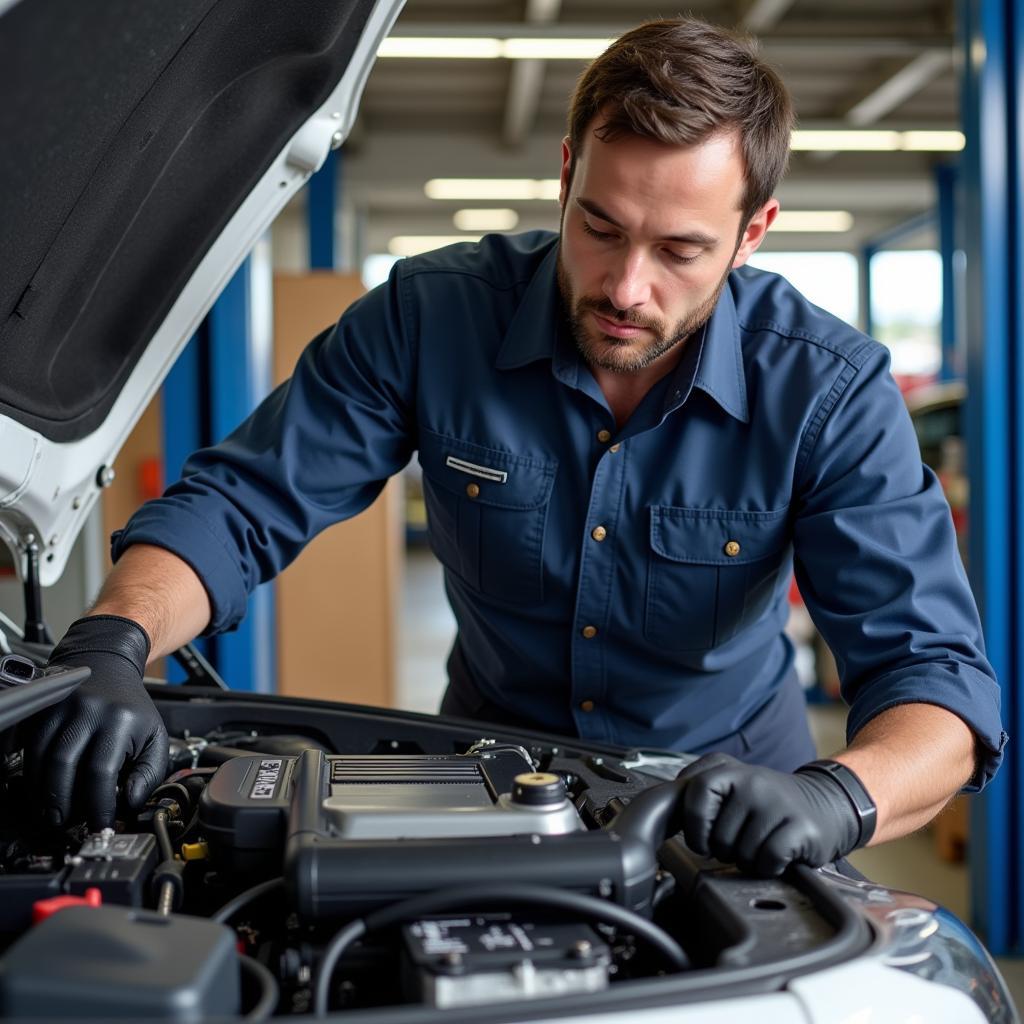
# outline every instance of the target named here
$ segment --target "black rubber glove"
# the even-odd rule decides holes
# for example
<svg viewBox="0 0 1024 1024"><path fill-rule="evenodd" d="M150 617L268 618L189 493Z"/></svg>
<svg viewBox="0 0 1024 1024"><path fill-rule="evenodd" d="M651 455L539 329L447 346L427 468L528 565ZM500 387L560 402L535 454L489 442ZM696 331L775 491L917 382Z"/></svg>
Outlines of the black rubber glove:
<svg viewBox="0 0 1024 1024"><path fill-rule="evenodd" d="M677 818L688 846L698 854L739 865L746 872L769 877L780 875L794 861L817 867L838 859L868 841L873 831L873 816L865 827L852 798L836 779L815 767L805 766L791 774L743 763L723 753L713 753L700 758L681 772L677 779L684 783L681 815Z"/></svg>
<svg viewBox="0 0 1024 1024"><path fill-rule="evenodd" d="M50 665L89 666L92 675L65 700L37 715L27 723L24 744L25 757L45 821L55 826L69 823L73 807L96 829L113 825L117 803L117 784L122 781L124 800L130 810L139 810L154 787L167 776L168 738L162 721L142 682L150 647L149 637L135 621L110 614L76 619L50 656Z"/></svg>

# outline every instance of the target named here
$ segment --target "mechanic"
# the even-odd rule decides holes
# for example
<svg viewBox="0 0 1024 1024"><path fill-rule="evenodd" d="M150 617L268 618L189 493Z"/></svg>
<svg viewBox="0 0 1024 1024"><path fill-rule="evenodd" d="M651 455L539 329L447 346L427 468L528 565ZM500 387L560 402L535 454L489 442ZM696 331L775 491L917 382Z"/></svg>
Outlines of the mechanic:
<svg viewBox="0 0 1024 1024"><path fill-rule="evenodd" d="M694 849L773 875L795 859L816 865L923 826L961 787L976 791L995 773L1003 749L998 688L984 655L978 615L957 554L950 514L934 475L925 468L884 348L810 303L779 276L744 268L780 209L773 193L787 163L793 117L787 91L747 41L691 18L648 23L620 38L583 73L572 98L561 161L561 232L495 236L406 260L307 347L294 372L226 441L195 454L164 496L143 506L113 539L115 567L91 613L71 626L51 660L91 666L93 676L71 699L41 716L25 749L52 823L68 822L73 805L98 825L114 819L118 778L128 807L136 809L166 772L166 734L142 683L144 665L198 635L231 629L244 616L248 592L283 569L319 531L366 508L415 451L422 465L431 536L458 624L442 712L600 741L705 754L685 771L684 834ZM848 748L817 763L785 625L791 568L815 623L837 656L848 714Z"/></svg>

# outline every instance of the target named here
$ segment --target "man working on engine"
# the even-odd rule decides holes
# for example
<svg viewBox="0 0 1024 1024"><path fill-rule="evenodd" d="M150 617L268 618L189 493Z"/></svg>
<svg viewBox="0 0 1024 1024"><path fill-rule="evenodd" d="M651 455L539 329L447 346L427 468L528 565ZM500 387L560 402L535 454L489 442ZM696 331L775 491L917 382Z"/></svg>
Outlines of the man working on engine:
<svg viewBox="0 0 1024 1024"><path fill-rule="evenodd" d="M643 26L619 40L583 74L574 95L561 159L561 233L494 237L399 262L387 284L365 296L308 347L293 375L222 445L196 454L164 497L143 507L114 539L115 567L92 614L73 624L52 659L91 666L94 676L71 699L41 717L26 750L53 822L67 821L74 801L97 824L112 820L119 774L128 807L137 807L166 769L166 735L141 682L143 665L200 633L230 629L244 614L248 591L286 566L318 531L365 508L415 451L422 463L431 535L459 626L443 711L615 743L708 753L688 770L684 832L693 848L771 875L795 859L817 864L920 827L962 786L982 786L998 766L1002 744L996 684L983 654L978 618L956 551L949 513L934 476L924 469L884 348L812 305L775 275L743 269L779 210L773 193L786 164L792 117L786 90L746 43L696 20L678 19ZM837 656L850 713L847 750L816 764L784 626L791 564L813 617Z"/></svg>

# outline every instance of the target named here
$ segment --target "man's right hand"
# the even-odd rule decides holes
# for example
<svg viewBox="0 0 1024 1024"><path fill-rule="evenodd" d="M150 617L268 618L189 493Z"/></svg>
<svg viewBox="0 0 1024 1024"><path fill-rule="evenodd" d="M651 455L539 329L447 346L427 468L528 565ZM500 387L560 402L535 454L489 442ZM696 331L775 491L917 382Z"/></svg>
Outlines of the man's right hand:
<svg viewBox="0 0 1024 1024"><path fill-rule="evenodd" d="M45 710L26 723L24 742L26 767L45 820L52 825L68 825L73 812L82 814L94 830L112 825L116 813L118 781L122 782L124 802L133 811L140 809L151 791L167 776L168 738L162 721L142 682L150 647L149 637L137 622L117 615L95 615L75 620L51 654L49 665L88 666L92 676L64 701Z"/></svg>

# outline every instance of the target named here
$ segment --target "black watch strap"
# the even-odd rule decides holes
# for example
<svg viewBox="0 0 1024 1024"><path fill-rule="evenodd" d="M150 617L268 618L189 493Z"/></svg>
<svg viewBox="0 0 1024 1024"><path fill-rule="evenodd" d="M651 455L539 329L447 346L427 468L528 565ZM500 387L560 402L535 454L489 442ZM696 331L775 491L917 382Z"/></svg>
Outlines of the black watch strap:
<svg viewBox="0 0 1024 1024"><path fill-rule="evenodd" d="M877 807L858 776L847 766L835 760L823 759L810 762L800 767L799 772L816 772L828 775L835 781L846 794L855 810L860 824L860 831L857 843L855 848L861 848L869 842L875 831L877 816Z"/></svg>

